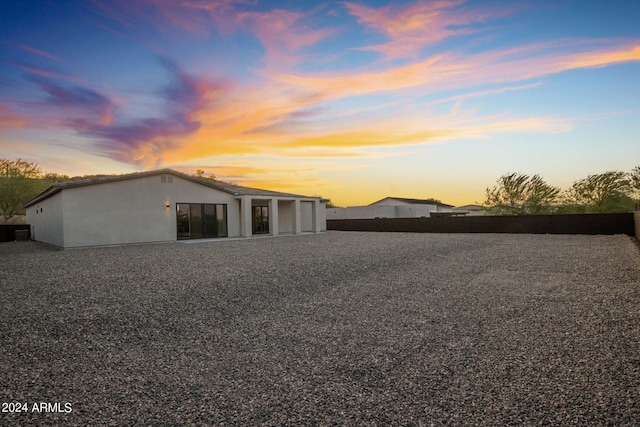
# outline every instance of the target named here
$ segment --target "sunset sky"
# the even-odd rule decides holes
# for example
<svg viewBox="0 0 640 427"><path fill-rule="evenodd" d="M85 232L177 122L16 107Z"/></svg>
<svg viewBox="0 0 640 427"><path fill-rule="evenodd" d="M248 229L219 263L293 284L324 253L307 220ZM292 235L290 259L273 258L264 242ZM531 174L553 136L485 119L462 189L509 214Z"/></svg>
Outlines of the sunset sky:
<svg viewBox="0 0 640 427"><path fill-rule="evenodd" d="M44 171L72 175L133 172L167 167L191 174L200 169L237 184L330 198L340 206L367 204L387 196L439 199L454 206L483 201L485 188L492 186L500 175L511 172L543 175L548 183L564 188L589 174L614 170L629 171L640 164L640 0L477 1L469 0L399 1L123 0L19 0L0 3L0 157L37 162Z"/></svg>

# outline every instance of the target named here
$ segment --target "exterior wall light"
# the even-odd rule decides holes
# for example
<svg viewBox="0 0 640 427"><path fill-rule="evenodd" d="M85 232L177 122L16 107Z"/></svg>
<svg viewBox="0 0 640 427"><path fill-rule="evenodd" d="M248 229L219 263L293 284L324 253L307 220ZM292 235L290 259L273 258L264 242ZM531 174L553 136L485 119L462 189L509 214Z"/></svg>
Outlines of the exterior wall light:
<svg viewBox="0 0 640 427"><path fill-rule="evenodd" d="M167 201L165 204L165 207L167 211L170 209L170 202Z"/></svg>

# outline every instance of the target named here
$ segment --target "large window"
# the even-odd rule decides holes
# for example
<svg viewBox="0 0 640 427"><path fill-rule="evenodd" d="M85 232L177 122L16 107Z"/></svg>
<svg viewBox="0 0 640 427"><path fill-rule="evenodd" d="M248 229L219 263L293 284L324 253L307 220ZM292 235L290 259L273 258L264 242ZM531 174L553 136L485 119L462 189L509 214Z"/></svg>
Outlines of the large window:
<svg viewBox="0 0 640 427"><path fill-rule="evenodd" d="M252 234L269 234L269 211L268 206L253 206L252 225Z"/></svg>
<svg viewBox="0 0 640 427"><path fill-rule="evenodd" d="M176 203L177 217L177 239L192 239L207 238L228 237L227 222L227 206L224 204Z"/></svg>

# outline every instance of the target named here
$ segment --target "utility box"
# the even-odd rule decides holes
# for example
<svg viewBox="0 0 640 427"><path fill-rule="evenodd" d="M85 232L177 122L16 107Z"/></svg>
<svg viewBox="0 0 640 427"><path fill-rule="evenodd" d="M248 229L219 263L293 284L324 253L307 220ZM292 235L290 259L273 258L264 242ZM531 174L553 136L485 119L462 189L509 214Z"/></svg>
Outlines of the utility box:
<svg viewBox="0 0 640 427"><path fill-rule="evenodd" d="M18 241L28 241L29 239L29 230L15 230L15 240Z"/></svg>

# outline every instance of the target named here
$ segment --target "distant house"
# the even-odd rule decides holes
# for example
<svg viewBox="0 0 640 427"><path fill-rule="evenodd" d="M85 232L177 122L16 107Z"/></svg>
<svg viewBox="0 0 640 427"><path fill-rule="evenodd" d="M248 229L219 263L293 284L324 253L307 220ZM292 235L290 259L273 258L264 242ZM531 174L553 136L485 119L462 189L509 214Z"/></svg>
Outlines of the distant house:
<svg viewBox="0 0 640 427"><path fill-rule="evenodd" d="M238 186L210 179L191 176L169 169L151 171L118 176L110 176L55 184L25 204L27 220L31 227L32 239L65 248L89 246L171 241L187 239L246 237L263 234L271 235L326 231L325 200L318 198Z"/></svg>
<svg viewBox="0 0 640 427"><path fill-rule="evenodd" d="M387 197L366 206L356 206L344 208L326 208L326 217L328 220L335 219L360 219L383 218L414 218L449 215L454 215L454 206L446 204L430 199L417 199L393 197Z"/></svg>
<svg viewBox="0 0 640 427"><path fill-rule="evenodd" d="M470 205L465 205L454 208L454 212L458 212L463 214L467 216L482 216L486 215L486 207L480 205L474 204L468 204Z"/></svg>

